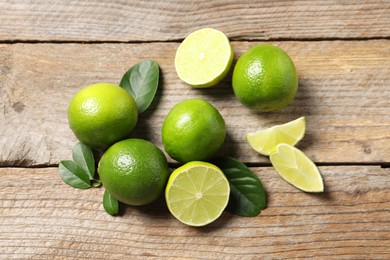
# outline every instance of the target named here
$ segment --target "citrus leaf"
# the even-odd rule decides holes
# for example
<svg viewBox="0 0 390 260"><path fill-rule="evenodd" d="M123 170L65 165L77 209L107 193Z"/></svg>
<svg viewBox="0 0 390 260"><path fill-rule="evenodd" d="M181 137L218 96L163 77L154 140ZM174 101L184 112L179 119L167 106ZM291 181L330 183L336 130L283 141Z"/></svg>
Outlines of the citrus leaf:
<svg viewBox="0 0 390 260"><path fill-rule="evenodd" d="M115 215L118 213L119 209L119 204L118 200L117 200L111 196L111 195L106 189L103 196L103 206L106 212L111 215Z"/></svg>
<svg viewBox="0 0 390 260"><path fill-rule="evenodd" d="M60 162L59 167L59 172L61 177L64 182L71 186L75 188L84 189L90 188L91 184L87 173L77 164L73 161L69 160L65 160Z"/></svg>
<svg viewBox="0 0 390 260"><path fill-rule="evenodd" d="M143 112L148 108L152 101L154 97L157 90L159 79L159 67L157 63L153 61L149 60L145 60L136 64L129 69L124 75L121 80L119 85L123 88L127 90L134 98L138 108L139 113Z"/></svg>
<svg viewBox="0 0 390 260"><path fill-rule="evenodd" d="M230 187L230 195L229 202L227 206L227 210L234 214L242 216L256 216L260 214L261 210L266 208L266 193L258 177L244 164L234 158L228 157L217 158L214 162L223 172L229 181Z"/></svg>
<svg viewBox="0 0 390 260"><path fill-rule="evenodd" d="M72 156L75 163L79 165L88 175L89 179L92 180L94 179L95 171L95 163L93 154L92 149L88 146L80 142L74 146L72 153Z"/></svg>

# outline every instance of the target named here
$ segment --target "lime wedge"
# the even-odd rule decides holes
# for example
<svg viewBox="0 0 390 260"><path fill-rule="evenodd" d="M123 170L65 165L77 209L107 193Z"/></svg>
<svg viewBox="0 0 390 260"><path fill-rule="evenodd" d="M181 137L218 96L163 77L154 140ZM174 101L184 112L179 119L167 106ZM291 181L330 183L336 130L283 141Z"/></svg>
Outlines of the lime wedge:
<svg viewBox="0 0 390 260"><path fill-rule="evenodd" d="M271 153L270 158L272 164L275 169L282 178L297 188L303 191L308 192L324 192L324 187L323 180L317 167L303 152L296 148L290 145L286 144L279 144L276 148L275 152Z"/></svg>
<svg viewBox="0 0 390 260"><path fill-rule="evenodd" d="M180 79L186 83L194 87L210 87L216 85L220 80L226 76L231 66L233 58L233 51L228 38L225 34L217 30L210 28L205 28L196 31L187 36L177 49L175 60L175 65L177 73Z"/></svg>
<svg viewBox="0 0 390 260"><path fill-rule="evenodd" d="M220 216L227 205L229 198L230 189L228 181L221 170L217 167L209 163L197 161L192 161L176 169L171 175L167 184L165 193L166 201L168 207L173 216L183 223L192 226L204 226L214 221Z"/></svg>
<svg viewBox="0 0 390 260"><path fill-rule="evenodd" d="M267 156L274 151L277 145L281 143L285 143L293 146L299 142L303 137L305 133L305 117L301 117L297 119L281 125L274 126L270 128L252 133L248 133L246 136L247 141L252 148L259 153Z"/></svg>

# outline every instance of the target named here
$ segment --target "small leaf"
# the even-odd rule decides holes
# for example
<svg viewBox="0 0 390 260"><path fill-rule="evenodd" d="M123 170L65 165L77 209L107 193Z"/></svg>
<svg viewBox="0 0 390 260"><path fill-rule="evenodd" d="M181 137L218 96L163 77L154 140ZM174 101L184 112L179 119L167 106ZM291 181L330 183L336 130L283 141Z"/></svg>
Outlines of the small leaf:
<svg viewBox="0 0 390 260"><path fill-rule="evenodd" d="M229 202L227 208L228 211L237 215L244 216L256 216L260 214L261 210L266 208L266 193L258 177L244 164L233 158L229 157L223 157L215 160L214 163L223 171L229 182L231 188Z"/></svg>
<svg viewBox="0 0 390 260"><path fill-rule="evenodd" d="M91 184L87 173L79 166L74 162L70 160L65 160L60 162L59 167L59 172L61 177L64 182L71 186L75 188L84 189L90 188Z"/></svg>
<svg viewBox="0 0 390 260"><path fill-rule="evenodd" d="M93 180L95 173L95 163L93 154L92 149L88 146L80 142L74 146L72 153L72 156L75 163L76 163L87 173L90 180Z"/></svg>
<svg viewBox="0 0 390 260"><path fill-rule="evenodd" d="M149 60L145 60L136 64L127 71L122 78L119 85L123 88L127 90L134 98L138 108L139 113L144 112L148 108L152 101L154 97L157 90L159 78L159 68L157 63L153 61Z"/></svg>
<svg viewBox="0 0 390 260"><path fill-rule="evenodd" d="M103 206L106 212L111 215L115 215L118 213L119 209L119 204L118 200L117 200L111 196L111 194L106 190L105 190L103 198Z"/></svg>

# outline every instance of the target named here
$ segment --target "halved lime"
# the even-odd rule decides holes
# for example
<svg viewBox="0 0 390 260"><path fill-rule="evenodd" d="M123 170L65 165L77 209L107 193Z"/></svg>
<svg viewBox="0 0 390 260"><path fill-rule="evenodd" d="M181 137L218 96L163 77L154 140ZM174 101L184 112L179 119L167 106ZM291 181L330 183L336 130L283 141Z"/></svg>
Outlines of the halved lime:
<svg viewBox="0 0 390 260"><path fill-rule="evenodd" d="M301 117L297 119L281 125L277 125L267 129L258 131L253 133L248 133L246 136L247 141L252 148L259 153L267 156L274 151L277 145L281 143L285 143L293 146L299 142L303 137L305 133L306 126L305 121L305 117Z"/></svg>
<svg viewBox="0 0 390 260"><path fill-rule="evenodd" d="M233 51L229 40L225 34L220 31L210 28L205 28L196 31L187 36L177 49L175 60L175 68L180 79L186 83L194 87L210 87L216 85L220 80L226 76L231 66L233 58Z"/></svg>
<svg viewBox="0 0 390 260"><path fill-rule="evenodd" d="M227 179L219 168L209 163L197 161L192 161L176 169L170 176L165 192L166 201L169 209L173 216L183 223L192 226L204 226L214 221L220 216L227 205L229 199L230 187Z"/></svg>
<svg viewBox="0 0 390 260"><path fill-rule="evenodd" d="M275 152L271 153L270 158L272 164L275 169L282 178L297 188L303 191L308 192L324 192L324 187L323 180L317 167L303 152L296 148L290 145L286 144L279 144L276 148Z"/></svg>

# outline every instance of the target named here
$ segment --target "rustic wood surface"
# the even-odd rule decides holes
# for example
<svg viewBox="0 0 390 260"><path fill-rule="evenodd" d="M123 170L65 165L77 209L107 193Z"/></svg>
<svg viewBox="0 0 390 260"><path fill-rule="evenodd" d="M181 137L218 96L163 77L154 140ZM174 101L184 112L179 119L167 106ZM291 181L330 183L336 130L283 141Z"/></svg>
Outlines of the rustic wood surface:
<svg viewBox="0 0 390 260"><path fill-rule="evenodd" d="M1 1L0 6L0 40L12 41L16 40L33 41L161 41L182 39L189 33L196 29L210 26L223 31L230 37L234 39L280 39L381 38L390 36L390 27L385 25L390 24L390 1L386 0L382 1L371 0L361 1L314 1L310 0L294 1L276 0L278 1L225 0L211 1L207 0L195 1L190 0L146 1L97 0L87 1L76 1L46 0L28 1L21 0L17 1Z"/></svg>
<svg viewBox="0 0 390 260"><path fill-rule="evenodd" d="M225 213L215 222L203 228L191 228L180 223L170 215L163 200L146 207L125 207L119 217L112 217L104 212L101 201L104 189L76 190L63 183L60 179L56 168L34 169L2 168L0 174L0 258L68 258L125 259L143 256L186 258L224 259L229 258L294 258L347 258L356 259L379 258L388 259L390 255L390 215L388 211L390 204L390 168L384 169L377 166L342 166L338 167L320 167L326 187L325 193L316 195L302 193L279 178L271 167L251 168L261 179L268 194L268 208L257 217L238 217Z"/></svg>
<svg viewBox="0 0 390 260"><path fill-rule="evenodd" d="M173 1L101 1L17 0L0 1L0 259L136 259L140 258L269 259L301 258L320 259L390 259L390 75L390 1L248 1ZM142 115L132 136L149 139L162 148L160 130L164 117L175 103L191 97L201 97L213 103L225 118L228 128L227 140L220 154L229 154L246 163L260 178L268 194L268 207L258 217L240 217L225 213L215 222L203 228L194 228L183 225L170 215L163 199L144 207L123 206L119 216L112 217L105 213L102 206L103 188L80 191L63 184L56 166L61 159L71 159L71 149L77 141L67 126L66 110L70 99L82 87L101 81L117 83L130 66L146 58L157 61L161 69L161 84L150 109ZM255 113L241 105L235 98L231 89L231 74L215 88L199 90L191 89L178 79L173 66L174 55L179 43L189 33L201 27L213 27L226 33L232 41L236 61L239 56L253 45L266 42L280 46L288 52L296 64L300 78L298 95L288 108L270 113ZM290 121L301 116L307 116L307 134L298 146L319 165L325 184L325 192L321 194L308 194L295 189L280 178L269 165L268 158L255 154L244 141L247 132ZM178 164L170 159L171 168Z"/></svg>
<svg viewBox="0 0 390 260"><path fill-rule="evenodd" d="M228 153L245 162L252 163L267 163L268 159L252 151L245 139L246 133L277 124L287 122L301 116L307 116L307 134L300 146L314 161L322 163L385 163L390 161L390 46L387 40L368 41L281 42L275 43L287 51L295 61L300 77L300 84L297 97L288 108L272 113L255 113L240 104L236 99L231 89L231 76L214 89L193 89L181 82L176 75L173 62L178 43L120 44L81 45L77 44L26 44L0 45L0 56L2 73L0 96L4 105L0 107L4 112L0 114L5 123L0 129L0 164L7 166L13 165L18 166L51 165L56 164L62 159L70 157L71 148L77 141L68 127L66 109L73 95L80 89L90 84L102 81L118 84L123 73L132 65L146 57L155 60L160 64L163 80L151 109L141 116L137 129L133 135L151 140L162 148L161 139L161 128L164 117L176 102L193 97L202 97L214 104L225 118L228 129L227 143L221 153ZM233 42L236 57L258 42Z"/></svg>

